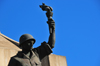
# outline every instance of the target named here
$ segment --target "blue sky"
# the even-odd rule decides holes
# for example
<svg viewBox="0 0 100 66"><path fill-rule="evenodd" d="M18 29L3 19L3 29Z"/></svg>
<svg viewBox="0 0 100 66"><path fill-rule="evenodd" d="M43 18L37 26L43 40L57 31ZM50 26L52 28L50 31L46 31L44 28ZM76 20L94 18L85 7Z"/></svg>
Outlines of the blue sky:
<svg viewBox="0 0 100 66"><path fill-rule="evenodd" d="M53 19L55 20L56 26L56 40L55 47L53 50L53 54L59 55L66 56L68 66L100 66L100 1L98 0L34 0L0 0L0 31L5 35L17 41L19 41L19 37L23 34L27 33L32 35L36 40L36 42L34 46L32 47L36 47L38 46L44 41L48 41L49 33L48 26L46 22L47 20L47 18L45 14L47 12L42 11L39 7L43 2L48 5L52 7L53 7L53 14L54 12Z"/></svg>

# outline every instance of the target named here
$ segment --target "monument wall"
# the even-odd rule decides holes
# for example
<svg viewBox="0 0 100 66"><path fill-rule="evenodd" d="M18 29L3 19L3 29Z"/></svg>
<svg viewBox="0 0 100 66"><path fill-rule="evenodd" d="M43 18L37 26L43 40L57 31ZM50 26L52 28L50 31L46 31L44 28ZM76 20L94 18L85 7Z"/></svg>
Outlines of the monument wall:
<svg viewBox="0 0 100 66"><path fill-rule="evenodd" d="M22 50L17 46L18 44L19 43L15 41L0 33L0 66L7 66L9 61L12 56L16 55L17 52Z"/></svg>
<svg viewBox="0 0 100 66"><path fill-rule="evenodd" d="M16 50L11 49L3 48L0 47L0 66L7 66L9 61L11 57L15 55L18 51Z"/></svg>
<svg viewBox="0 0 100 66"><path fill-rule="evenodd" d="M52 54L48 56L50 57L49 58L50 66L67 66L67 63L66 58L67 57L58 55Z"/></svg>

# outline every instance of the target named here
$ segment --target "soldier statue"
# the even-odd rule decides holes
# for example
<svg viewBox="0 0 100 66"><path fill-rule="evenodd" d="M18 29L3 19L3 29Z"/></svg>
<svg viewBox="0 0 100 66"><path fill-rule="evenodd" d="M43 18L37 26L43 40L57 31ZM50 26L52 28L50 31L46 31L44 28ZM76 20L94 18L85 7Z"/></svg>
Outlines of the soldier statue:
<svg viewBox="0 0 100 66"><path fill-rule="evenodd" d="M29 34L25 34L20 37L19 41L20 45L19 45L22 49L22 51L20 51L17 53L18 54L12 57L11 58L9 62L8 66L41 66L41 61L43 58L51 53L52 53L52 48L54 48L55 40L55 23L53 19L52 18L53 14L52 11L53 9L49 6L48 6L43 3L42 2L42 6L41 4L40 7L43 11L47 11L46 15L48 19L47 23L49 26L49 30L50 34L48 42L45 42L45 41L42 43L40 44L42 45L36 48L33 48L33 44L35 43L35 39Z"/></svg>

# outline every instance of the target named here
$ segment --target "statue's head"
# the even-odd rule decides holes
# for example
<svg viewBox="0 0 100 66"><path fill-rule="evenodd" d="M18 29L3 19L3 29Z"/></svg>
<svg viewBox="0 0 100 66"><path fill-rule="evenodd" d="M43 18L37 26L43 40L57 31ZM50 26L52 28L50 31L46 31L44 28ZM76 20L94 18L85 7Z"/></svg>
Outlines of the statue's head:
<svg viewBox="0 0 100 66"><path fill-rule="evenodd" d="M35 42L35 40L32 35L28 34L25 34L21 36L19 40L20 45L19 46L23 49L30 50Z"/></svg>

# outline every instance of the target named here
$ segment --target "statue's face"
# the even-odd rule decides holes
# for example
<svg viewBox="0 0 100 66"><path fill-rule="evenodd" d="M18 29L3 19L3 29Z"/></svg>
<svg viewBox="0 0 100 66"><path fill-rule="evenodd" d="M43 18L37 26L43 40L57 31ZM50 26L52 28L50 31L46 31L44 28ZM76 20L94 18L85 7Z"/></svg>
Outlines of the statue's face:
<svg viewBox="0 0 100 66"><path fill-rule="evenodd" d="M27 41L23 44L22 45L22 49L25 50L31 50L33 46L34 42L33 40L29 40Z"/></svg>

